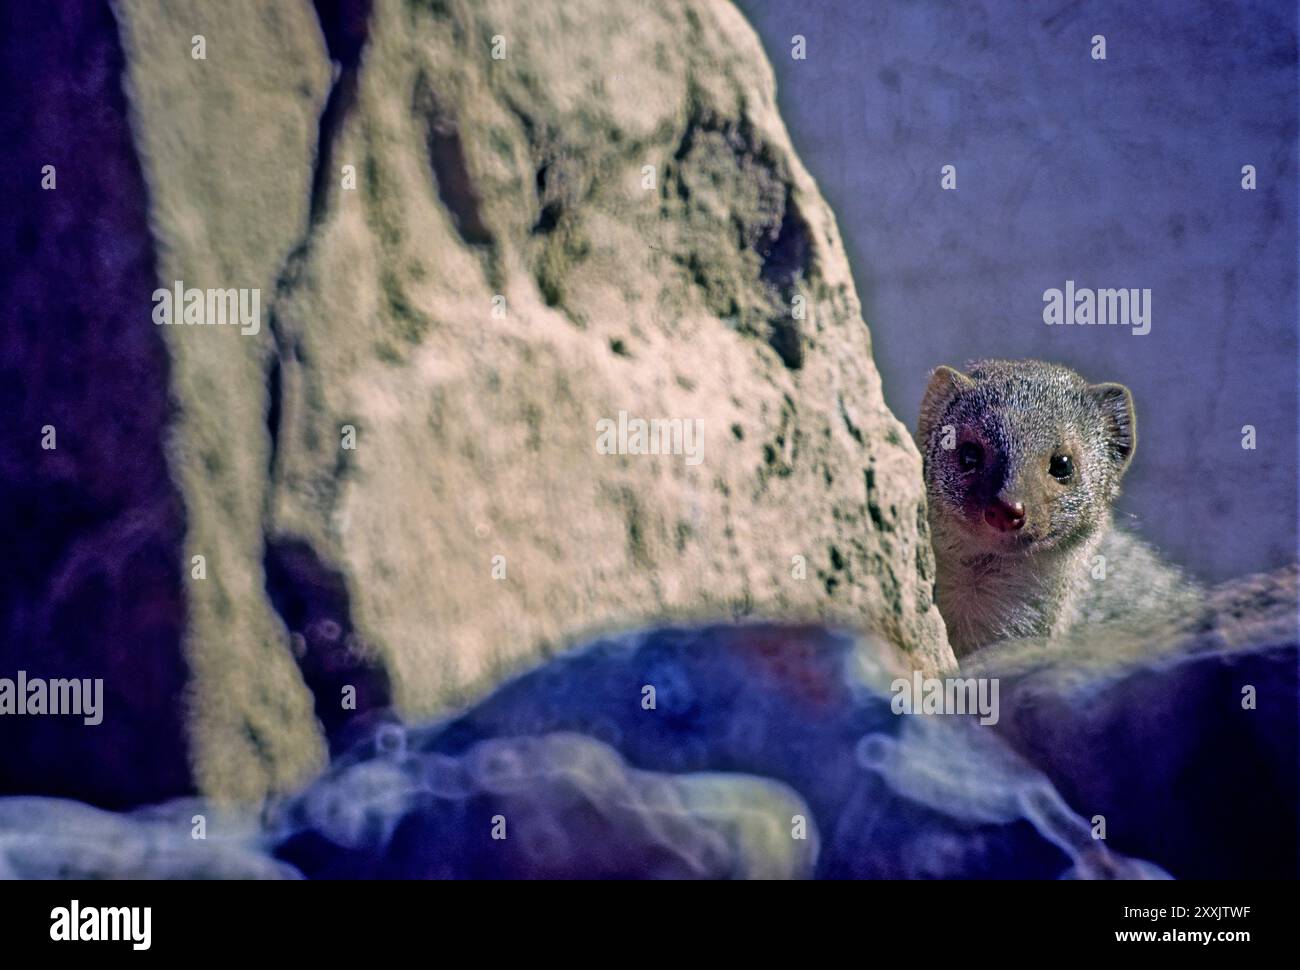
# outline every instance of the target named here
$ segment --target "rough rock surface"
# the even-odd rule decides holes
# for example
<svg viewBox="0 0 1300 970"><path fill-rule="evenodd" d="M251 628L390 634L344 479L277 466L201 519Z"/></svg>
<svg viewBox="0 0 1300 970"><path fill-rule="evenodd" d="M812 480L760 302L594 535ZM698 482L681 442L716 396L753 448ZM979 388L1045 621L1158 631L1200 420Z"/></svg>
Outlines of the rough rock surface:
<svg viewBox="0 0 1300 970"><path fill-rule="evenodd" d="M954 663L935 607L917 455L906 431L886 408L835 220L793 152L775 107L772 75L754 33L731 5L684 0L655 5L591 0L561 4L387 0L374 3L169 3L123 0L116 6L128 55L128 87L160 254L160 280L193 286L262 288L263 329L253 337L232 328L166 327L179 412L171 453L190 519L185 555L207 557L207 579L188 581L193 743L197 777L205 792L247 797L287 787L321 764L323 739L293 655L316 661L316 714L325 723L351 668L379 667L363 691L415 719L483 694L510 671L588 631L624 627L646 619L769 616L829 620L878 632L896 667L935 671ZM596 421L618 416L702 420L703 457L597 454ZM195 34L206 38L206 61L191 57Z"/></svg>
<svg viewBox="0 0 1300 970"><path fill-rule="evenodd" d="M158 248L157 287L258 288L272 294L279 268L306 227L316 127L330 77L318 21L306 3L264 4L249 0L214 5L190 0L162 5L144 0L123 0L114 7L127 57L126 86L131 106L131 122L148 188L149 217ZM190 748L197 782L202 790L244 798L301 781L324 760L319 730L311 715L311 701L266 594L262 564L270 444L266 426L268 365L274 354L265 319L257 336L243 336L237 327L154 327L148 294L142 295L133 324L161 334L171 357L172 394L178 404L169 442L172 475L183 491L188 523L184 557L187 601L186 652L191 672L188 707ZM207 60L192 58L195 36L204 38ZM204 556L205 578L194 579L192 557Z"/></svg>

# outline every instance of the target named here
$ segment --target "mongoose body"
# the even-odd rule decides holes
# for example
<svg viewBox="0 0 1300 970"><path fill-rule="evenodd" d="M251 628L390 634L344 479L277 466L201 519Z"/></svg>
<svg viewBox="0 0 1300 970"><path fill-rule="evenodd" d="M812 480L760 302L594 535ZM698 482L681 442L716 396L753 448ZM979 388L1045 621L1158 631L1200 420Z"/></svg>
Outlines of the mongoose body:
<svg viewBox="0 0 1300 970"><path fill-rule="evenodd" d="M924 463L929 521L936 559L936 599L957 656L997 641L1017 637L1056 637L1081 624L1108 623L1149 613L1191 607L1197 588L1138 538L1112 526L1112 507L1136 447L1136 421L1131 393L1120 384L1090 384L1067 367L1040 362L986 360L968 364L965 373L946 366L935 369L925 393L916 435Z"/></svg>

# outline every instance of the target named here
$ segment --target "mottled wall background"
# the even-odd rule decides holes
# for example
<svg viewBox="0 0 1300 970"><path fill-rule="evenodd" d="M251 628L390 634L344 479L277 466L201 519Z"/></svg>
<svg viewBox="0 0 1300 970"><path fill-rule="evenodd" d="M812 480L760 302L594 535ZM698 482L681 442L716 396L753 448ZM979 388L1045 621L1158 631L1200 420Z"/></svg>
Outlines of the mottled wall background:
<svg viewBox="0 0 1300 970"><path fill-rule="evenodd" d="M1285 1L1228 4L1182 0L1035 3L826 0L815 4L741 0L776 67L780 108L797 149L839 218L872 334L888 405L912 427L929 368L978 356L1040 357L1072 365L1091 379L1126 382L1136 395L1141 439L1119 517L1207 581L1276 566L1296 558L1297 200L1296 5ZM1042 321L1042 292L1069 279L1080 286L1152 289L1151 333L1137 337L1126 328L1048 327ZM940 168L957 166L958 190L940 191ZM806 36L807 59L791 59L791 36ZM1256 191L1240 187L1245 163L1259 171ZM1257 427L1257 450L1242 450L1241 428ZM1106 61L1089 56L1095 34L1106 37Z"/></svg>

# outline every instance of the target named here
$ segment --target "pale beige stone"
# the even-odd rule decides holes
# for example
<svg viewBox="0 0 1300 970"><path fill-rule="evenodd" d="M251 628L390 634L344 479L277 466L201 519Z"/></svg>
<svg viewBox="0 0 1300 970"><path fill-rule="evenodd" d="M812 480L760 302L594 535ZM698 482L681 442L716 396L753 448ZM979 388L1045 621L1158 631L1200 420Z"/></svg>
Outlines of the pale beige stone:
<svg viewBox="0 0 1300 970"><path fill-rule="evenodd" d="M933 597L919 458L906 430L887 409L835 219L793 151L775 106L773 77L754 32L731 4L695 0L647 4L619 0L376 2L354 102L332 139L326 195L308 228L308 189L327 71L323 44L307 3L195 5L191 16L145 17L143 0L124 2L134 109L168 279L218 273L266 286L283 380L280 430L270 483L265 374L272 338L178 332L172 339L178 400L177 467L189 507L192 548L217 548L219 581L194 594L195 732L201 781L208 792L242 794L285 785L320 758L310 707L262 588L262 536L302 538L347 579L354 622L392 677L402 714L425 718L482 695L509 672L592 633L675 618L818 619L874 631L892 669L954 667ZM631 416L702 420L704 458L597 454L597 420ZM207 23L210 58L200 71L185 62L192 18ZM342 189L342 165L356 166L357 189ZM345 424L357 428L357 449L340 449ZM505 579L493 578L493 556L504 556ZM505 58L492 59L493 37L504 38ZM806 320L793 319L795 297L806 302Z"/></svg>

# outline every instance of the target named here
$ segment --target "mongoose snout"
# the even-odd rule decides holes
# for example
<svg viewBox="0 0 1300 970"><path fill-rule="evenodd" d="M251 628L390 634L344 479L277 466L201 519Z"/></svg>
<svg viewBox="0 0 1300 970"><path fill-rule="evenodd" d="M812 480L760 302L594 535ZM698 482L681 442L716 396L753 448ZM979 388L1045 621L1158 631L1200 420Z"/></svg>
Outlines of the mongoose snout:
<svg viewBox="0 0 1300 970"><path fill-rule="evenodd" d="M985 509L984 516L986 521L997 530L1003 532L1013 531L1021 529L1025 522L1025 505L1020 502L1007 503L999 499L995 501L991 507Z"/></svg>

